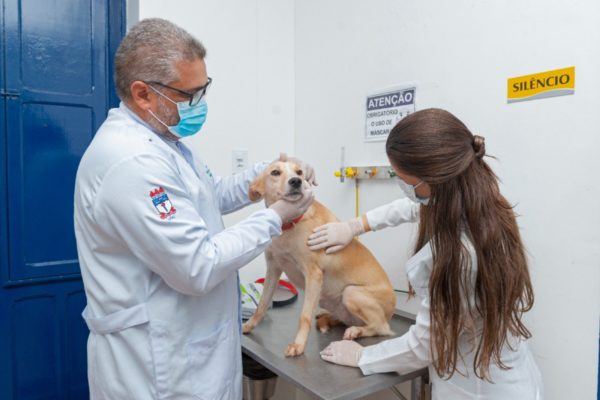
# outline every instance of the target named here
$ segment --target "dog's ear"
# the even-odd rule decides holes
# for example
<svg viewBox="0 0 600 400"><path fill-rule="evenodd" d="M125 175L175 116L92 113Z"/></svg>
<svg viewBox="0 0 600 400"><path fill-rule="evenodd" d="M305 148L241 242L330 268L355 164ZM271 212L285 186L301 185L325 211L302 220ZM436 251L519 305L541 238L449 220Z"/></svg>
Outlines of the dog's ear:
<svg viewBox="0 0 600 400"><path fill-rule="evenodd" d="M287 162L288 161L288 157L287 154L282 152L279 157L279 161L283 162Z"/></svg>
<svg viewBox="0 0 600 400"><path fill-rule="evenodd" d="M256 202L262 199L264 195L265 188L264 181L264 173L255 178L254 181L250 184L249 191L249 198L252 202Z"/></svg>

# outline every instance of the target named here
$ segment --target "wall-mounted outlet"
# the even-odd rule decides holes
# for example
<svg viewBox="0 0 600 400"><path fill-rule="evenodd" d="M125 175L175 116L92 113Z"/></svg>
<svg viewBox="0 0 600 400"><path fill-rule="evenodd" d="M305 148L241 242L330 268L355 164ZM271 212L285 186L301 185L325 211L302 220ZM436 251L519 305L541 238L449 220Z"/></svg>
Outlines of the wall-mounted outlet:
<svg viewBox="0 0 600 400"><path fill-rule="evenodd" d="M237 173L242 171L246 169L248 165L248 150L233 150L232 155L232 169L233 173Z"/></svg>

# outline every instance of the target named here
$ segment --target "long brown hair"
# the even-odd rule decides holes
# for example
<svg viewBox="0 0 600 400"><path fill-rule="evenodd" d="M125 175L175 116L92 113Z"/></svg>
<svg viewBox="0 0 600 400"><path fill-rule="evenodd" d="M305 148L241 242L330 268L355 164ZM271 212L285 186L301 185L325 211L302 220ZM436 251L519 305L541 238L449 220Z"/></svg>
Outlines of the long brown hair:
<svg viewBox="0 0 600 400"><path fill-rule="evenodd" d="M420 224L416 252L429 242L433 256L433 267L429 283L431 327L431 345L434 367L440 376L450 378L456 371L458 358L463 356L458 349L459 335L470 330L475 333L474 322L478 322L473 370L478 377L490 380L489 367L492 362L504 369L508 369L501 359L502 348L506 345L510 346L509 335L525 338L532 336L521 320L522 314L531 309L534 299L525 252L512 206L500 193L497 177L484 160L485 144L483 137L473 135L463 123L449 112L439 109L425 109L405 117L391 131L386 144L386 151L391 163L402 172L419 178L431 186L429 205L421 207ZM468 237L476 254L476 279L472 280L473 266L465 242L461 239L464 234Z"/></svg>

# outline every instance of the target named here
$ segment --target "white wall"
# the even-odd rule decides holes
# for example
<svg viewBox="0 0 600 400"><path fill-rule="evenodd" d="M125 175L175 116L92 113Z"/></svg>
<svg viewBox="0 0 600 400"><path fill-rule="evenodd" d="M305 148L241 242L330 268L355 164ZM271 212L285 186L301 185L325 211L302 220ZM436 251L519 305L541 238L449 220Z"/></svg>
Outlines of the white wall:
<svg viewBox="0 0 600 400"><path fill-rule="evenodd" d="M320 174L319 198L333 207L341 218L354 216L353 186L336 182L331 173L339 164L338 146L346 144L348 163L360 164L385 162L384 143L363 143L365 93L403 83L417 83L417 108L440 107L452 111L476 133L485 136L487 151L500 159L491 163L503 182L503 193L515 206L528 252L536 297L535 309L526 317L533 334L532 347L544 377L547 399L593 399L596 395L598 356L598 324L600 312L600 245L599 180L600 73L600 3L596 0L563 1L553 0L534 0L518 2L461 0L448 1L346 0L297 0L295 11L296 83L296 147L298 155L313 161ZM576 95L570 96L506 105L506 78L576 65ZM397 232L387 230L365 239L388 269L401 267L408 247L401 243L410 237L408 230ZM399 190L382 184L363 187L362 196L370 198L361 211L399 195Z"/></svg>
<svg viewBox="0 0 600 400"><path fill-rule="evenodd" d="M274 157L282 149L313 162L319 175L318 198L344 219L354 216L354 185L339 183L332 174L339 164L339 145L346 145L348 164L386 163L383 143L363 143L365 94L402 83L417 83L417 108L442 107L452 111L476 133L485 136L488 152L500 158L491 164L503 181L502 192L516 207L524 239L529 252L536 299L535 309L526 317L534 336L531 343L545 380L547 399L591 399L596 397L600 301L600 216L598 209L600 162L596 152L599 147L600 103L597 92L600 87L600 3L596 0L531 0L524 2L469 0L444 1L352 0L254 0L182 0L167 4L157 0L143 0L139 6L140 17L160 16L174 21L202 40L208 49L208 71L215 81L209 98L210 116L202 134L190 141L192 147L218 174L231 172L231 149L247 148L251 162ZM506 105L506 83L508 77L576 65L576 95ZM363 240L375 252L398 288L406 288L403 265L409 253L414 225L367 235ZM400 190L386 182L370 182L361 187L361 212L400 196ZM261 258L242 270L242 278L248 280L262 275L264 262ZM252 210L227 217L227 224L235 223ZM288 398L285 383L280 398Z"/></svg>
<svg viewBox="0 0 600 400"><path fill-rule="evenodd" d="M206 162L214 173L221 175L232 174L232 149L248 149L249 163L275 159L281 150L293 154L294 128L294 5L292 0L180 0L168 3L158 0L141 0L139 4L139 18L159 17L167 19L179 25L201 40L207 49L207 70L213 81L208 99L209 111L206 124L200 134L187 140L194 153ZM242 281L251 281L264 275L265 268L264 257L261 256L240 271ZM250 207L225 218L226 225L235 224L263 204Z"/></svg>

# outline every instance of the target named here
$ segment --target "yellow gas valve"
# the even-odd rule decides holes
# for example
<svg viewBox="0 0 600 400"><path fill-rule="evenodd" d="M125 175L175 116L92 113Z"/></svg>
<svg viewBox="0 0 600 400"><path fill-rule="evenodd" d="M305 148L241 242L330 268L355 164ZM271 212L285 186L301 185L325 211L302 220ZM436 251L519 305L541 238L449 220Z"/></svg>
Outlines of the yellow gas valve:
<svg viewBox="0 0 600 400"><path fill-rule="evenodd" d="M351 168L352 167L347 167L345 170L345 175L350 178L351 178L356 176L356 172L355 169Z"/></svg>

